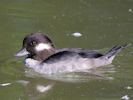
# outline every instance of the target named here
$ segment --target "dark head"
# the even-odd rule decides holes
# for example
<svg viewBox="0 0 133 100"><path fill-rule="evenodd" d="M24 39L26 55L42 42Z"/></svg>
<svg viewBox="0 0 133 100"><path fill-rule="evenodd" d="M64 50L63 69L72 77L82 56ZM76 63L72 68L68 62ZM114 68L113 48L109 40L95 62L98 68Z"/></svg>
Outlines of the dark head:
<svg viewBox="0 0 133 100"><path fill-rule="evenodd" d="M19 57L23 56L28 55L29 58L32 58L38 60L43 60L50 56L51 55L55 52L55 48L53 43L49 38L49 37L43 34L39 33L32 33L28 35L24 38L22 48L18 53L17 52L15 56Z"/></svg>

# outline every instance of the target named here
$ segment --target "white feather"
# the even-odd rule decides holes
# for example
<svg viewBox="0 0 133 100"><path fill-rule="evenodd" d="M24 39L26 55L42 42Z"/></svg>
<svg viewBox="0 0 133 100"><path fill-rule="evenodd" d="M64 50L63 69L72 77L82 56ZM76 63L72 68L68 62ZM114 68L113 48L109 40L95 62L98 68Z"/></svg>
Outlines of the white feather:
<svg viewBox="0 0 133 100"><path fill-rule="evenodd" d="M46 49L47 50L48 50L52 47L48 44L46 43L40 43L35 47L36 51L42 51Z"/></svg>

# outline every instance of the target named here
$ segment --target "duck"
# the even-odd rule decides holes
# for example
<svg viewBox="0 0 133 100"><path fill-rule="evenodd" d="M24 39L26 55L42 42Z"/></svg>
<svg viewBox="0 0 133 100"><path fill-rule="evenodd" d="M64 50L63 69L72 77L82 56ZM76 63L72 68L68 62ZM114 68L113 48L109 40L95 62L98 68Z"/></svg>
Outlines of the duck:
<svg viewBox="0 0 133 100"><path fill-rule="evenodd" d="M40 33L31 33L24 37L21 49L16 53L15 54L16 57L25 57L24 62L25 66L32 69L36 72L42 74L56 74L63 73L78 72L86 70L95 69L99 67L105 66L111 64L115 57L120 51L128 46L128 44L122 45L116 45L111 48L111 49L104 53L97 52L96 50L92 50L80 48L67 48L57 49L54 44L52 40L50 39L48 35Z"/></svg>

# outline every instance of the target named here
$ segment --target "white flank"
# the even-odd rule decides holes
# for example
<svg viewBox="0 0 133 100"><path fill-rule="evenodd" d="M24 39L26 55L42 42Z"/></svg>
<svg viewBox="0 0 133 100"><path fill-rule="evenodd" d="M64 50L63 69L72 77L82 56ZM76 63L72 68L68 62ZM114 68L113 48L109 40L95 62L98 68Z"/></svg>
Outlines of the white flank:
<svg viewBox="0 0 133 100"><path fill-rule="evenodd" d="M41 62L30 58L28 58L24 60L26 61L24 62L27 67L32 68L36 68L37 65L38 67L40 63Z"/></svg>
<svg viewBox="0 0 133 100"><path fill-rule="evenodd" d="M42 51L46 49L48 50L52 47L48 44L46 43L40 43L35 47L36 51Z"/></svg>

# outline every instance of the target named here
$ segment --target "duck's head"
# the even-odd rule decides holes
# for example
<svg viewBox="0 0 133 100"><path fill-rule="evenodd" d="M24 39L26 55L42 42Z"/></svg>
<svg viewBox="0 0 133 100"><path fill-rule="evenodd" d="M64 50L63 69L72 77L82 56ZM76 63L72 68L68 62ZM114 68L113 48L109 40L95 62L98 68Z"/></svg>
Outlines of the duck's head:
<svg viewBox="0 0 133 100"><path fill-rule="evenodd" d="M51 55L55 53L55 48L53 43L48 36L40 33L32 33L28 35L24 38L21 50L18 51L15 55L15 56L19 57L28 55L29 58L32 58L36 60L43 60L50 56Z"/></svg>

